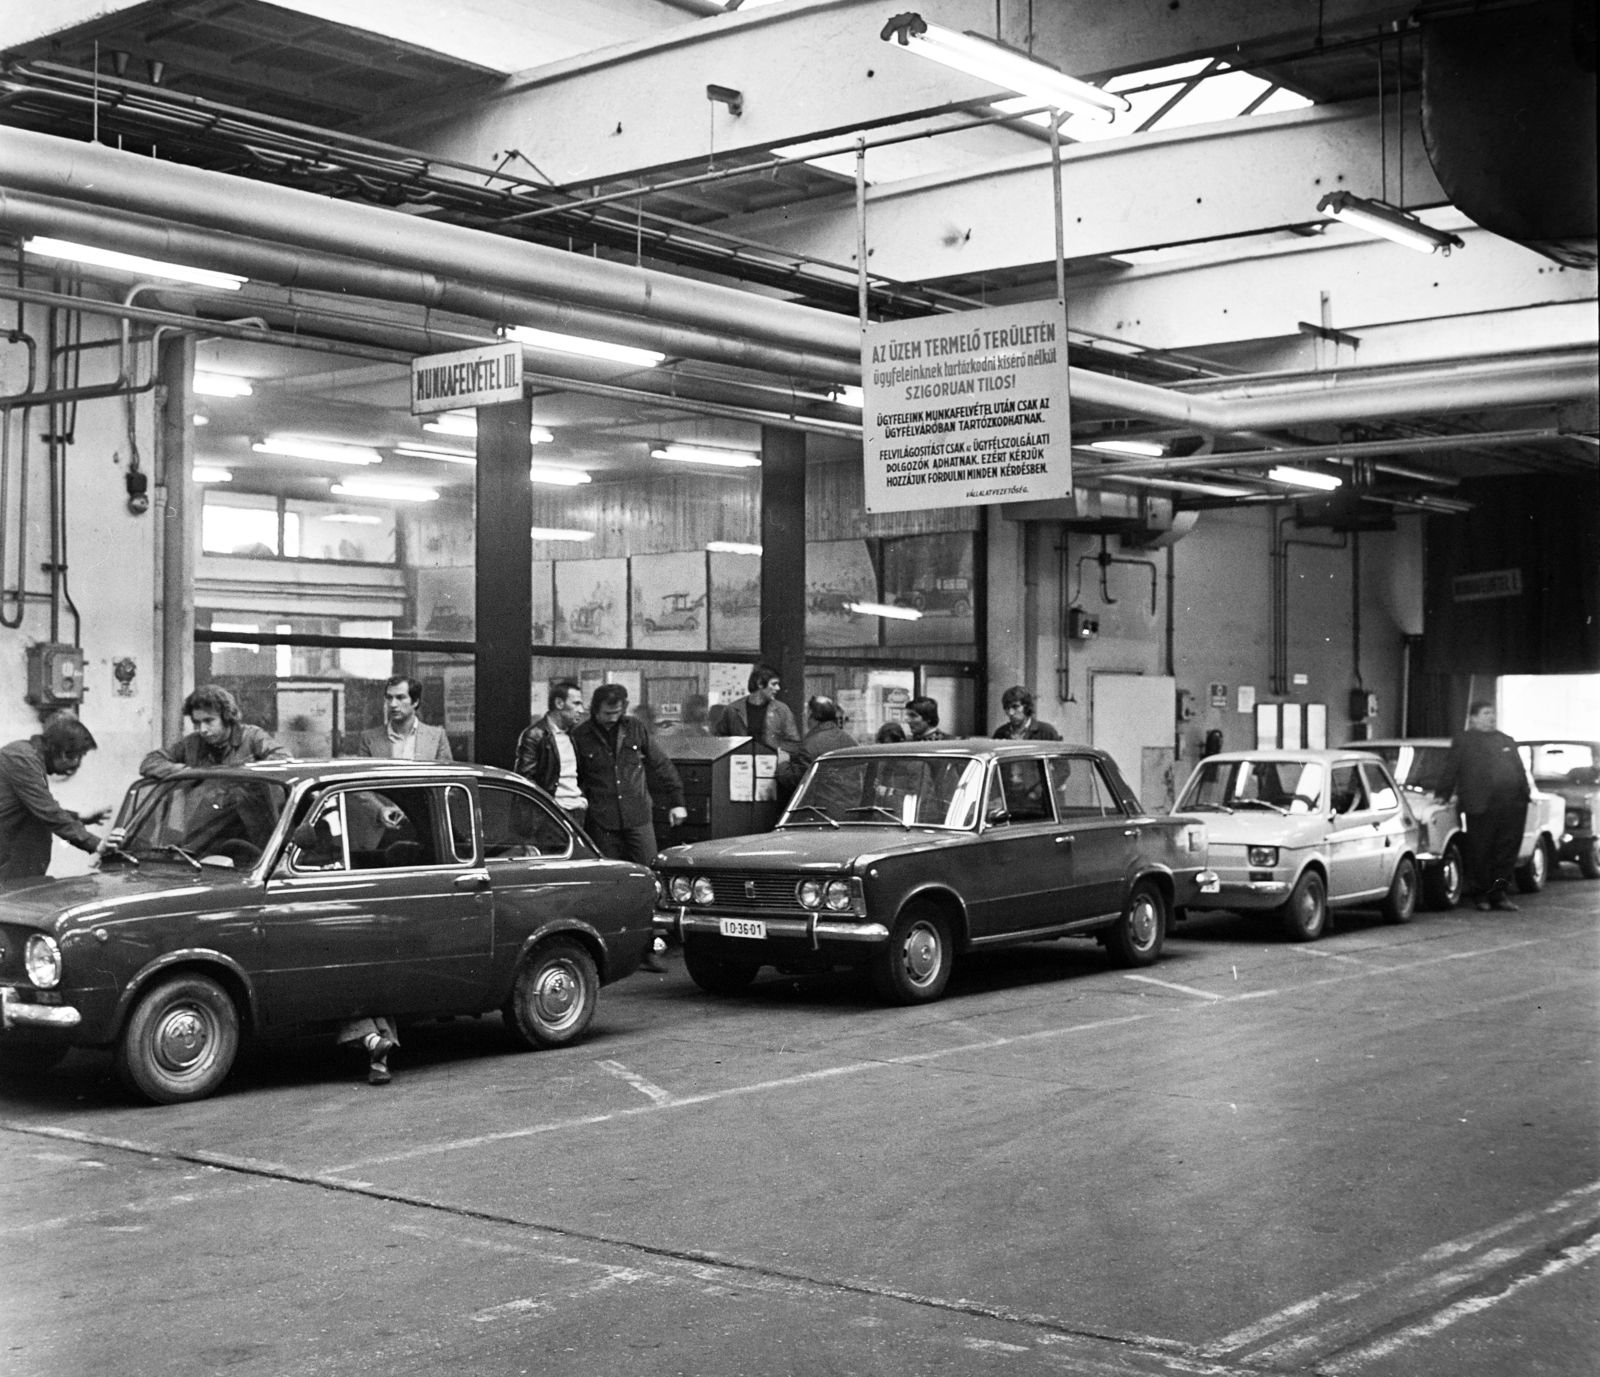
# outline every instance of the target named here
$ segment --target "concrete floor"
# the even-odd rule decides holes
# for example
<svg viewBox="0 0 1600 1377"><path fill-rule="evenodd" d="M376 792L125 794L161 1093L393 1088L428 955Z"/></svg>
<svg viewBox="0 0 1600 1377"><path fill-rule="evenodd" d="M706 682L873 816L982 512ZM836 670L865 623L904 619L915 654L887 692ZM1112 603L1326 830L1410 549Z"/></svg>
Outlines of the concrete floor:
<svg viewBox="0 0 1600 1377"><path fill-rule="evenodd" d="M1228 914L1191 921L1149 972L1116 972L1091 944L1051 944L975 959L958 971L945 1002L913 1011L880 1008L863 979L766 977L743 999L711 1000L672 967L607 989L590 1039L562 1053L511 1053L495 1018L411 1029L389 1089L371 1090L331 1048L307 1042L252 1052L220 1097L184 1108L138 1108L120 1094L104 1056L76 1053L46 1080L0 1086L0 1374L573 1374L1135 1374L1297 1372L1423 1377L1600 1371L1600 889L1568 869L1518 914L1424 914L1406 928L1351 914L1322 942L1302 947Z"/></svg>

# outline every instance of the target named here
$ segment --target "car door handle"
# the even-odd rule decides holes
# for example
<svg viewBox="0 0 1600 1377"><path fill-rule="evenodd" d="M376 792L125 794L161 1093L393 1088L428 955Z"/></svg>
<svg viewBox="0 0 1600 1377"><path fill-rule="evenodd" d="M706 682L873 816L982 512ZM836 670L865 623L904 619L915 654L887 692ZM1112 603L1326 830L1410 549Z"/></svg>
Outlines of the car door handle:
<svg viewBox="0 0 1600 1377"><path fill-rule="evenodd" d="M1071 834L1058 835L1054 838L1055 844L1069 846L1073 844L1074 838Z"/></svg>
<svg viewBox="0 0 1600 1377"><path fill-rule="evenodd" d="M1126 837L1138 837L1141 833L1141 829L1136 827L1123 829L1123 835Z"/></svg>
<svg viewBox="0 0 1600 1377"><path fill-rule="evenodd" d="M489 886L489 880L486 874L466 874L455 878L453 886L456 890L486 890Z"/></svg>

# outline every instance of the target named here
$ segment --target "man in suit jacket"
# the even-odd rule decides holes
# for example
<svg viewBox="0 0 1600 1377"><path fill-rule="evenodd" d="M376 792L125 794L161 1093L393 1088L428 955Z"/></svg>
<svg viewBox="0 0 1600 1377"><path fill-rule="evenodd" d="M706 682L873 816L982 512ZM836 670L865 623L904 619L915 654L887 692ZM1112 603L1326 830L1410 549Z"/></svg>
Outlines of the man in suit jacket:
<svg viewBox="0 0 1600 1377"><path fill-rule="evenodd" d="M421 681L405 676L393 676L386 683L384 693L386 726L365 730L360 737L358 756L437 762L453 762L453 753L444 729L423 723L417 716L422 690Z"/></svg>
<svg viewBox="0 0 1600 1377"><path fill-rule="evenodd" d="M777 672L766 665L756 665L748 678L748 696L716 707L710 717L713 734L725 736L751 736L781 752L780 761L798 750L801 743L794 715L786 705L776 698L781 686Z"/></svg>

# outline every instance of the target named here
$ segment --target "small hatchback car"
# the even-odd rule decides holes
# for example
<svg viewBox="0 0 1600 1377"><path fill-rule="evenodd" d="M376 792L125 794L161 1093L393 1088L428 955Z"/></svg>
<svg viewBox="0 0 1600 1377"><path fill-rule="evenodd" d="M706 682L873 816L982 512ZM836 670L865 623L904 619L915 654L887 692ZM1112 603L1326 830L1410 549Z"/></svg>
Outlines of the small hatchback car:
<svg viewBox="0 0 1600 1377"><path fill-rule="evenodd" d="M508 1030L526 1047L556 1047L580 1038L594 1015L600 986L634 972L652 938L653 881L647 868L602 859L550 801L520 777L487 767L376 761L276 762L181 774L140 790L133 813L94 873L73 878L0 884L0 1065L48 1067L74 1046L112 1047L124 1083L153 1102L172 1103L210 1095L228 1074L242 1035L304 1031L364 1016L423 1018L501 1010Z"/></svg>
<svg viewBox="0 0 1600 1377"><path fill-rule="evenodd" d="M1600 742L1572 740L1539 740L1519 743L1519 750L1529 764L1536 786L1561 798L1563 817L1552 859L1554 864L1574 862L1585 879L1600 879L1600 836L1595 828L1600 811Z"/></svg>
<svg viewBox="0 0 1600 1377"><path fill-rule="evenodd" d="M932 1000L942 995L958 952L1070 936L1095 937L1121 965L1142 966L1158 959L1171 917L1193 898L1205 860L1205 828L1199 821L1152 817L1141 808L1108 755L1060 742L951 741L845 748L814 762L773 832L669 848L658 857L658 930L681 937L688 972L703 989L717 994L740 991L767 964L792 972L866 965L883 997L902 1005Z"/></svg>
<svg viewBox="0 0 1600 1377"><path fill-rule="evenodd" d="M1389 922L1408 923L1414 914L1419 886L1419 826L1387 766L1377 756L1355 751L1276 750L1223 753L1202 760L1186 785L1174 813L1205 818L1209 840L1209 862L1219 884L1193 901L1192 908L1275 913L1292 939L1307 942L1322 936L1330 907L1379 906Z"/></svg>

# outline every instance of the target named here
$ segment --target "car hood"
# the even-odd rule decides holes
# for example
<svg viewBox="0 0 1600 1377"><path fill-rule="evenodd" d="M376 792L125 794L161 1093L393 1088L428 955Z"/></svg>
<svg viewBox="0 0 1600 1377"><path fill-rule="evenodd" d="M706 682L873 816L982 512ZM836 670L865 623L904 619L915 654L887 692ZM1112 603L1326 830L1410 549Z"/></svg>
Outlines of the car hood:
<svg viewBox="0 0 1600 1377"><path fill-rule="evenodd" d="M1188 820L1205 823L1208 845L1268 845L1293 848L1317 846L1323 839L1328 829L1328 820L1318 814L1282 815L1259 811L1228 813L1198 811L1178 814Z"/></svg>
<svg viewBox="0 0 1600 1377"><path fill-rule="evenodd" d="M913 828L908 832L889 826L843 826L835 829L820 827L791 827L768 833L706 841L668 848L657 858L661 863L675 868L738 869L781 871L812 869L832 871L847 868L864 857L876 857L948 847L973 840L970 833Z"/></svg>
<svg viewBox="0 0 1600 1377"><path fill-rule="evenodd" d="M0 883L0 921L54 932L60 919L76 910L86 916L123 915L132 906L146 907L156 897L185 906L201 907L216 902L219 895L239 890L248 871L235 874L213 870L205 875L180 867L162 865L158 871L119 869L54 880L45 878Z"/></svg>
<svg viewBox="0 0 1600 1377"><path fill-rule="evenodd" d="M1560 797L1565 803L1583 807L1595 808L1600 802L1600 786L1561 782L1538 785L1539 790Z"/></svg>

